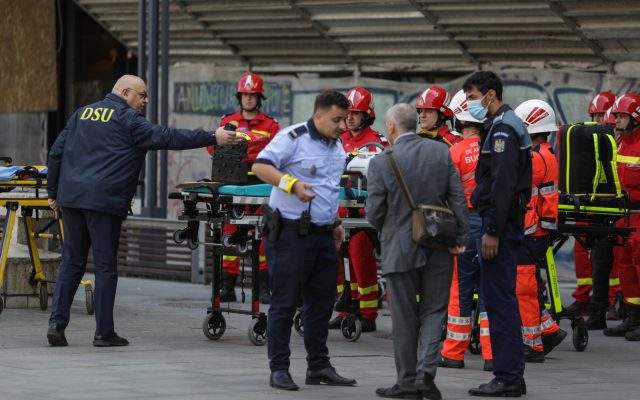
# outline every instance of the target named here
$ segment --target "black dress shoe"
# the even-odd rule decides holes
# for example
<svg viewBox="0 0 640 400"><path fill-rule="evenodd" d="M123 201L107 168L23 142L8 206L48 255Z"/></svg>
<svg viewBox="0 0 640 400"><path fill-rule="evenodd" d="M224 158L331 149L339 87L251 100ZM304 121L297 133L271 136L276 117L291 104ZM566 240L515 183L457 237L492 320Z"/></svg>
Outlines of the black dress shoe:
<svg viewBox="0 0 640 400"><path fill-rule="evenodd" d="M341 324L343 319L341 316L336 316L336 317L330 320L328 324L328 329L332 330L339 329L341 328Z"/></svg>
<svg viewBox="0 0 640 400"><path fill-rule="evenodd" d="M334 367L326 367L326 368L316 371L307 370L305 383L308 385L317 385L324 384L332 386L354 386L357 380L345 378L339 375L336 371Z"/></svg>
<svg viewBox="0 0 640 400"><path fill-rule="evenodd" d="M69 346L67 341L64 333L64 329L59 330L55 325L50 325L47 334L47 338L50 345L56 347Z"/></svg>
<svg viewBox="0 0 640 400"><path fill-rule="evenodd" d="M433 377L427 374L425 374L423 378L415 383L416 390L420 393L422 397L431 400L442 400L442 395L437 387L434 382Z"/></svg>
<svg viewBox="0 0 640 400"><path fill-rule="evenodd" d="M93 345L96 347L102 347L121 346L125 346L129 345L129 341L126 339L119 336L114 332L111 335L106 337L101 335L94 335Z"/></svg>
<svg viewBox="0 0 640 400"><path fill-rule="evenodd" d="M507 384L494 378L490 383L480 385L478 388L471 389L467 392L472 396L485 397L521 397L523 388L522 381L515 384Z"/></svg>
<svg viewBox="0 0 640 400"><path fill-rule="evenodd" d="M460 369L465 368L465 365L463 360L455 360L451 359L441 356L438 366L444 368L453 368Z"/></svg>
<svg viewBox="0 0 640 400"><path fill-rule="evenodd" d="M422 395L416 390L411 391L403 389L397 384L396 384L391 387L385 388L380 388L376 389L376 393L379 397L388 398L415 399L421 399Z"/></svg>
<svg viewBox="0 0 640 400"><path fill-rule="evenodd" d="M272 371L270 377L270 386L279 389L291 391L298 391L299 387L292 379L291 374L287 371Z"/></svg>

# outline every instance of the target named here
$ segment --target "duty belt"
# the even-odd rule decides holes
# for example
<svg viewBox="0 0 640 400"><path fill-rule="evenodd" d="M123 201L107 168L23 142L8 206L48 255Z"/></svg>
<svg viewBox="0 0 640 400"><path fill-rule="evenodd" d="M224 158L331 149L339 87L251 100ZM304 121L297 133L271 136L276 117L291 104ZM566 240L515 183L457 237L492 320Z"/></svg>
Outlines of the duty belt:
<svg viewBox="0 0 640 400"><path fill-rule="evenodd" d="M329 234L333 232L334 228L333 224L325 225L318 225L313 223L309 223L308 232L312 234ZM281 223L283 228L296 229L297 231L300 227L300 219L290 219L282 218Z"/></svg>

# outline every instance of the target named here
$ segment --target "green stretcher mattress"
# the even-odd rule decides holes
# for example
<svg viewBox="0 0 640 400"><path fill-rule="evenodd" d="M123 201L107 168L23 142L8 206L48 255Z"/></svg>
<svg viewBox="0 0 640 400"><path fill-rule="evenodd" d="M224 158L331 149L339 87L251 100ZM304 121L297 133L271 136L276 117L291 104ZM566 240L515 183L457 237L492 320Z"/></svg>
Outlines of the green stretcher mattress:
<svg viewBox="0 0 640 400"><path fill-rule="evenodd" d="M235 196L258 197L269 197L272 189L272 185L266 184L257 184L253 185L223 185L218 187L217 190L218 194L223 195ZM196 193L211 194L211 188L203 186L201 187L195 187L182 190L189 193ZM367 197L367 190L351 189L354 198L358 199ZM347 197L345 188L341 186L340 191L340 200L346 201L351 199Z"/></svg>

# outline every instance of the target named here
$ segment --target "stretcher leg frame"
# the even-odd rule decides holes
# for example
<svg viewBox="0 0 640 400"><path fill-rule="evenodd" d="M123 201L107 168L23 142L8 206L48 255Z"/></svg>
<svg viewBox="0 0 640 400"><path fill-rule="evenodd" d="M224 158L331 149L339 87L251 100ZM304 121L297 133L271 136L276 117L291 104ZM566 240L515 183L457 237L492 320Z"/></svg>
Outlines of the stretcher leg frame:
<svg viewBox="0 0 640 400"><path fill-rule="evenodd" d="M0 251L0 288L4 287L4 283L6 274L6 269L10 244L15 223L18 206L14 203L9 203L7 206L7 214L3 226L3 232ZM0 296L0 313L4 307L6 293L2 292Z"/></svg>

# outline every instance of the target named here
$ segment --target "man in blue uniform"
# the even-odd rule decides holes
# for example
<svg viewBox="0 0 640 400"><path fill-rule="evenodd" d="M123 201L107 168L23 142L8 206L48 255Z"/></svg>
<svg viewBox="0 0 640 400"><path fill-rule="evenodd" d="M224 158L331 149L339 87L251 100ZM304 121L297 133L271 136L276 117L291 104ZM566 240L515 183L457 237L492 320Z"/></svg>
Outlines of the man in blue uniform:
<svg viewBox="0 0 640 400"><path fill-rule="evenodd" d="M531 140L523 123L508 106L502 102L502 81L491 71L479 71L470 76L463 85L468 101L468 110L474 118L485 121L487 135L482 140L480 157L476 170L477 186L471 197L471 203L479 212L482 218L481 258L481 290L489 321L495 378L490 382L468 391L472 396L503 397L519 397L526 392L523 376L524 364L521 323L515 291L516 284L517 258L523 236L523 226L525 210L531 194Z"/></svg>
<svg viewBox="0 0 640 400"><path fill-rule="evenodd" d="M273 185L269 203L270 209L266 215L266 255L269 268L269 285L272 293L268 319L268 354L271 372L270 386L286 390L299 390L289 373L290 341L292 322L300 296L303 300L302 316L308 367L305 384L314 385L322 384L346 386L355 385L356 381L339 376L329 362L327 345L328 325L336 295L337 248L344 238L344 231L337 218L340 179L345 165L346 156L339 138L344 129L349 102L340 92L326 91L316 97L313 117L306 122L284 128L259 154L251 170L261 179Z"/></svg>
<svg viewBox="0 0 640 400"><path fill-rule="evenodd" d="M53 307L47 337L51 346L67 346L67 341L64 332L69 322L69 315L74 296L85 271L89 246L93 247L95 271L95 307L96 327L93 346L125 346L129 342L114 331L113 310L117 284L117 252L122 220L127 216L147 150L168 149L176 150L203 147L213 144L223 145L236 143L239 139L233 133L218 129L215 134L202 130L195 131L167 128L152 124L143 116L142 111L148 102L145 82L137 76L125 75L117 81L111 93L100 101L78 109L71 117L50 150L48 162L48 203L57 214L61 211L65 224L65 238L62 254L62 260L53 296Z"/></svg>

